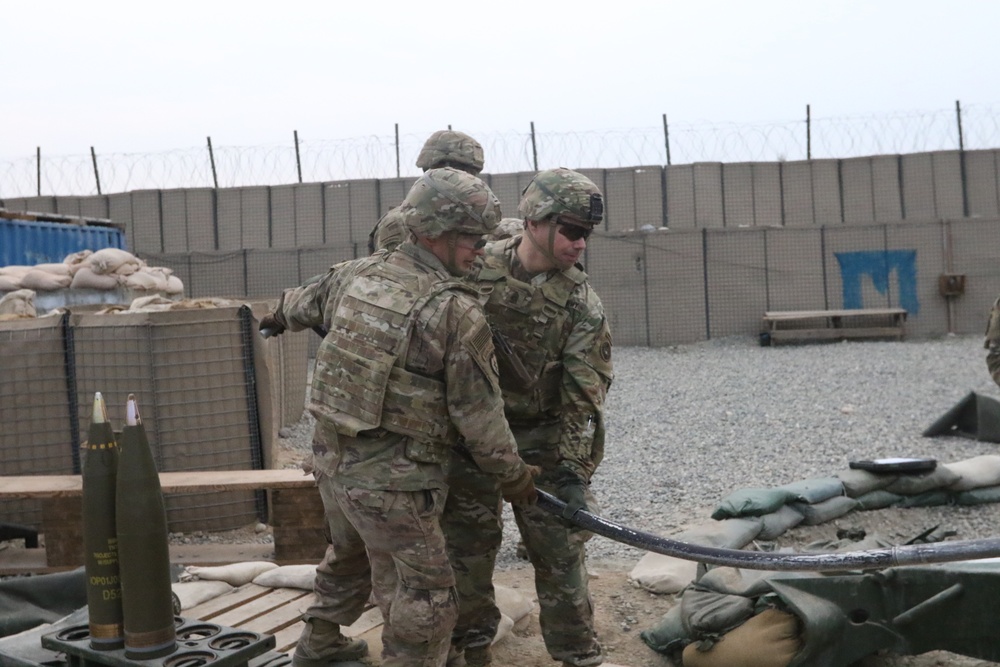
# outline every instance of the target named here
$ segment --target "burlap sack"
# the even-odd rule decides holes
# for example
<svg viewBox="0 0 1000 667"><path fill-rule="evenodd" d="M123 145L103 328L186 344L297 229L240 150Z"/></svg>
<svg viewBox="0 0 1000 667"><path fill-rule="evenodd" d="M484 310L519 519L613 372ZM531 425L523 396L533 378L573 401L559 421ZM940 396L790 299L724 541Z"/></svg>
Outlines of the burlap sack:
<svg viewBox="0 0 1000 667"><path fill-rule="evenodd" d="M699 644L689 644L682 653L683 667L787 667L801 648L798 619L792 614L775 609L766 609L725 635L707 651L698 650Z"/></svg>
<svg viewBox="0 0 1000 667"><path fill-rule="evenodd" d="M1000 455L983 455L952 463L941 465L961 478L947 488L951 491L965 491L978 488L990 487L1000 485Z"/></svg>
<svg viewBox="0 0 1000 667"><path fill-rule="evenodd" d="M223 581L233 586L240 586L252 582L257 576L266 571L277 568L277 564L266 561L245 561L221 566L188 566L185 570L185 576L201 580L216 581Z"/></svg>
<svg viewBox="0 0 1000 667"><path fill-rule="evenodd" d="M252 581L256 585L275 588L293 588L305 590L313 590L316 573L316 565L308 564L282 566L270 569L256 576Z"/></svg>
<svg viewBox="0 0 1000 667"><path fill-rule="evenodd" d="M181 605L181 610L185 610L229 592L233 590L233 586L223 581L201 581L181 582L172 584L172 589L180 601Z"/></svg>
<svg viewBox="0 0 1000 667"><path fill-rule="evenodd" d="M24 274L20 282L22 288L38 291L55 291L70 287L72 280L68 273L60 274L53 273L40 269L33 269Z"/></svg>
<svg viewBox="0 0 1000 667"><path fill-rule="evenodd" d="M18 289L7 294L0 298L0 316L9 316L4 319L14 319L32 317L36 317L36 311L34 303L35 292L27 289Z"/></svg>
<svg viewBox="0 0 1000 667"><path fill-rule="evenodd" d="M88 266L84 266L77 270L73 277L70 287L73 289L87 289L110 290L116 289L119 284L115 275L102 275L94 273L92 269Z"/></svg>
<svg viewBox="0 0 1000 667"><path fill-rule="evenodd" d="M95 252L88 257L86 261L90 269L99 275L106 275L114 273L124 264L131 264L138 268L145 265L143 262L127 251L115 248L104 248Z"/></svg>

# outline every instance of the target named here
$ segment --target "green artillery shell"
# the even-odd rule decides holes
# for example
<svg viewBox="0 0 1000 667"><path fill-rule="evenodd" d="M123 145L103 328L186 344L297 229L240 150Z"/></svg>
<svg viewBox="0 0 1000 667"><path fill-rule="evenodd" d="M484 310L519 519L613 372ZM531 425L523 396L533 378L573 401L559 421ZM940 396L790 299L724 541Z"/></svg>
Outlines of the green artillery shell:
<svg viewBox="0 0 1000 667"><path fill-rule="evenodd" d="M116 531L116 478L119 461L119 452L101 393L95 395L82 475L83 491L82 505L85 565L89 619L90 645L95 650L121 649L124 636L118 546Z"/></svg>
<svg viewBox="0 0 1000 667"><path fill-rule="evenodd" d="M176 649L176 636L172 603L167 526L164 502L157 472L147 436L141 421L134 395L128 395L126 422L121 434L121 450L117 483L117 527L121 560L121 573L126 657L133 659L151 659L168 655Z"/></svg>

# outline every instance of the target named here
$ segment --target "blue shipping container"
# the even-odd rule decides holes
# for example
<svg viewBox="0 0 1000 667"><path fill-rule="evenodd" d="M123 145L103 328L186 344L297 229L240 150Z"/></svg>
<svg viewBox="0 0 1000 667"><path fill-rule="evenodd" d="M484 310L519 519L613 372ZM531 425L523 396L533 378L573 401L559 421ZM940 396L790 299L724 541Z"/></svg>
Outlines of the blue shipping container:
<svg viewBox="0 0 1000 667"><path fill-rule="evenodd" d="M104 248L127 249L123 231L115 227L51 222L16 220L0 218L0 266L21 265L32 266L36 264L62 262L67 255L84 250L95 251Z"/></svg>

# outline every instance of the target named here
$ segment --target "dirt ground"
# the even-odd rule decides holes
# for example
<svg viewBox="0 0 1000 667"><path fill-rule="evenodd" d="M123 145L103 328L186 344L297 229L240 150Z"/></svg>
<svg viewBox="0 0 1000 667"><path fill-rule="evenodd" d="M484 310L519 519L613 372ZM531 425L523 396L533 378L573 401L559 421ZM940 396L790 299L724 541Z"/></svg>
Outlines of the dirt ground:
<svg viewBox="0 0 1000 667"><path fill-rule="evenodd" d="M606 664L619 665L623 667L682 667L676 663L646 646L640 637L640 632L655 626L661 618L678 600L674 596L653 594L632 584L627 577L635 562L589 562L591 576L590 586L599 638L605 651ZM545 650L539 627L536 602L534 611L514 628L513 633L494 646L494 664L498 667L551 667L556 664ZM946 652L932 652L916 656L879 655L864 659L856 667L985 667L1000 666L1000 662L990 662ZM885 536L913 536L922 526L917 512L880 511L869 513L870 527ZM495 577L497 582L518 590L534 600L533 568L527 562L497 570ZM796 542L802 544L833 535L824 535L832 528L814 527L798 531ZM300 465L303 451L280 447L278 467Z"/></svg>
<svg viewBox="0 0 1000 667"><path fill-rule="evenodd" d="M654 595L631 584L627 577L633 563L591 563L592 578L590 583L598 630L608 663L629 667L681 667L676 663L646 647L638 633L654 626L676 601L673 596ZM545 651L539 628L537 610L515 628L514 633L495 645L494 662L498 667L550 667L555 664ZM999 664L944 652L933 652L917 656L874 656L858 664L859 667L987 667ZM526 564L497 572L496 582L533 594L533 570Z"/></svg>

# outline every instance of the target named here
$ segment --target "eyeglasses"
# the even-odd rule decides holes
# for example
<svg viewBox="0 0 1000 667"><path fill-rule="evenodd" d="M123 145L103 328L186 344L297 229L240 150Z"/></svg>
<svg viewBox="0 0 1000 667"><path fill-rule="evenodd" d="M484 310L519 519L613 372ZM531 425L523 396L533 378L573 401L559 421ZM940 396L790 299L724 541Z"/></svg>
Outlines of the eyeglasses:
<svg viewBox="0 0 1000 667"><path fill-rule="evenodd" d="M593 232L593 228L589 228L574 224L565 222L558 218L552 218L559 233L570 241L576 241L580 239L588 239Z"/></svg>
<svg viewBox="0 0 1000 667"><path fill-rule="evenodd" d="M487 237L471 234L458 234L456 240L456 244L464 248L474 250L479 250L484 248L488 241Z"/></svg>

